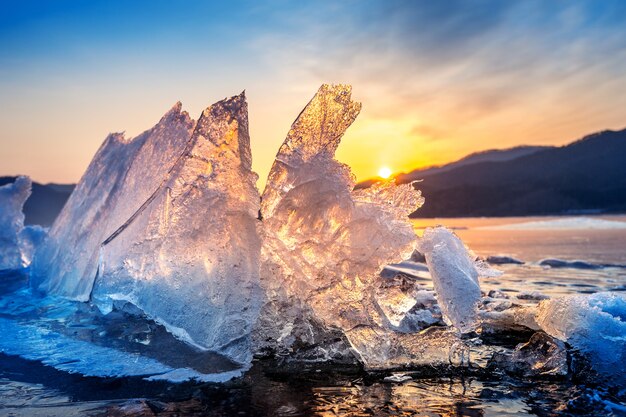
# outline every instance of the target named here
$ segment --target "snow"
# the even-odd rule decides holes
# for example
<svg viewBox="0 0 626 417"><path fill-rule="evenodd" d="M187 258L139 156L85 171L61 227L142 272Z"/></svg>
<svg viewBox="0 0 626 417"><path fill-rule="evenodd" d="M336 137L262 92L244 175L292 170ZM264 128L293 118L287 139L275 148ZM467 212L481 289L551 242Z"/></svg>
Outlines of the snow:
<svg viewBox="0 0 626 417"><path fill-rule="evenodd" d="M480 229L487 230L571 230L582 229L601 230L626 229L626 222L620 221L608 220L599 218L579 217L567 217L556 219L527 222L499 225L480 227Z"/></svg>
<svg viewBox="0 0 626 417"><path fill-rule="evenodd" d="M596 371L615 379L622 384L626 383L626 306L626 298L614 293L597 293L590 295L580 295L567 297L555 298L541 302L538 307L536 315L536 321L545 332L559 339L567 342L581 352L587 355Z"/></svg>
<svg viewBox="0 0 626 417"><path fill-rule="evenodd" d="M468 251L460 239L451 231L445 227L427 228L419 243L419 251L424 253L432 278L437 298L446 321L464 333L475 330L477 326L478 305L481 295L478 279L479 273Z"/></svg>
<svg viewBox="0 0 626 417"><path fill-rule="evenodd" d="M20 176L12 183L0 187L0 270L7 269L19 269L26 265L22 256L22 249L20 245L20 235L24 228L24 215L22 211L24 204L31 193L31 181L28 177Z"/></svg>
<svg viewBox="0 0 626 417"><path fill-rule="evenodd" d="M205 110L197 123L186 152L167 173L167 177L136 214L101 245L97 278L91 299L104 311L109 311L113 300L127 300L182 339L194 346L224 354L241 363L250 363L252 356L249 337L263 298L259 285L259 260L261 243L257 230L258 225L259 195L255 185L257 177L251 170L251 155L248 131L247 104L244 93L214 104ZM133 182L139 182L141 178L133 178Z"/></svg>

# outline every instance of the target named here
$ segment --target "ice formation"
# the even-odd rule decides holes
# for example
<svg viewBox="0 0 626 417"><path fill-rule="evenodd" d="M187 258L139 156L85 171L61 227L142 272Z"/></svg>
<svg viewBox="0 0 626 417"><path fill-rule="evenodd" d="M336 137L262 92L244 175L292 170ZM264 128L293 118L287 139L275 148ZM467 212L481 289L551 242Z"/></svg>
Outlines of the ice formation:
<svg viewBox="0 0 626 417"><path fill-rule="evenodd" d="M262 198L261 211L264 227L261 277L267 298L256 333L256 344L259 349L292 352L299 347L318 347L323 355L333 356L328 342L346 337L364 363L382 363L387 355L382 348L363 349L364 338L375 333L381 336L375 343L379 344L391 334L384 328L383 317L375 298L375 283L383 266L409 257L414 249L416 236L407 216L424 202L420 194L411 184L396 186L393 182L381 183L367 189L353 190L355 182L349 168L334 159L334 154L344 133L359 113L361 105L351 100L351 87L342 85L323 85L294 122L273 164ZM412 302L407 300L404 309Z"/></svg>
<svg viewBox="0 0 626 417"><path fill-rule="evenodd" d="M30 225L24 227L20 232L18 238L23 265L27 266L31 264L34 255L36 251L45 241L48 230L38 225Z"/></svg>
<svg viewBox="0 0 626 417"><path fill-rule="evenodd" d="M427 228L419 243L419 251L424 253L432 277L433 283L441 309L447 322L451 324L464 333L475 330L478 324L478 306L481 296L480 286L478 280L479 272L472 258L461 240L451 231L443 227Z"/></svg>
<svg viewBox="0 0 626 417"><path fill-rule="evenodd" d="M12 183L0 187L0 270L7 269L18 269L26 265L22 256L22 251L20 235L23 231L24 227L24 215L22 211L23 206L31 193L31 181L28 177L20 176Z"/></svg>
<svg viewBox="0 0 626 417"><path fill-rule="evenodd" d="M259 197L255 184L257 177L251 170L251 154L249 141L247 103L243 94L218 102L205 110L197 123L185 152L168 172L167 177L135 214L101 245L98 275L91 299L107 312L115 299L129 301L182 338L201 348L223 353L243 363L250 362L251 356L249 336L263 298L259 285L259 260L261 243L257 232Z"/></svg>
<svg viewBox="0 0 626 417"><path fill-rule="evenodd" d="M31 285L38 291L78 301L91 301L105 314L128 304L195 347L220 353L242 365L250 364L253 355L276 354L314 361L359 362L371 370L423 365L466 365L472 347L482 355L493 352L462 336L482 326L483 332L543 330L599 361L607 355L615 359L606 366L624 371L624 299L608 295L542 301L540 307L520 305L496 292L482 299L478 278L499 274L468 251L456 234L442 227L427 229L419 240L407 216L424 203L413 184L378 183L367 189L354 189L355 182L350 169L333 158L342 136L359 114L360 104L352 101L349 85L323 85L294 122L273 164L261 199L255 185L257 177L252 171L246 100L243 93L208 107L196 123L176 104L155 127L128 141L120 133L108 136L42 245L35 252ZM60 369L75 369L88 375L139 375L142 367L154 378L183 379L192 374L161 361L143 360L133 364L122 354L118 370L88 358L76 362L54 349L65 345L78 352L87 352L87 346L62 332L46 332L28 322L19 333L27 347L12 341L0 342L0 351L41 358L31 347L39 344L55 355L47 362ZM510 354L538 374L564 372L563 345L541 334ZM21 262L26 263L46 232L36 228L23 228L20 223L10 239ZM115 362L118 353L100 345L96 354ZM0 327L19 334L14 321L0 321ZM540 300L542 294L522 293L516 299ZM501 256L493 263L518 262ZM435 292L424 284L432 279ZM550 357L535 355L543 349Z"/></svg>
<svg viewBox="0 0 626 417"><path fill-rule="evenodd" d="M566 342L587 356L596 371L617 378L621 384L626 384L626 299L622 296L612 293L596 293L591 295L581 295L557 298L543 301L539 304L536 320L540 327L548 334Z"/></svg>
<svg viewBox="0 0 626 417"><path fill-rule="evenodd" d="M44 293L50 293L81 301L88 301L97 272L101 244L126 223L152 196L161 185L176 162L185 153L195 123L180 109L182 104L178 103L164 115L157 125L133 139L127 139L119 133L109 135L94 157L83 176L50 230L48 239L35 253L32 268L31 283L34 288Z"/></svg>
<svg viewBox="0 0 626 417"><path fill-rule="evenodd" d="M542 332L537 332L532 336L528 342L517 346L513 352L509 353L497 352L491 360L490 365L495 365L509 373L526 377L539 376L565 376L569 373L567 348L564 343Z"/></svg>

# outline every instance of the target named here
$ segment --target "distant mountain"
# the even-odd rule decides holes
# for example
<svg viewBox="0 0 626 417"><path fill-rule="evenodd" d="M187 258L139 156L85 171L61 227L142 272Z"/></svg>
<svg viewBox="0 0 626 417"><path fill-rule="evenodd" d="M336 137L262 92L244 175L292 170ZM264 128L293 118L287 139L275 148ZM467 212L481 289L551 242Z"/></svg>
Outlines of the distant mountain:
<svg viewBox="0 0 626 417"><path fill-rule="evenodd" d="M46 227L51 225L60 212L75 186L72 184L40 184L33 181L32 190L32 194L26 202L24 207L25 219L25 224L38 224ZM14 182L15 177L0 177L0 186Z"/></svg>
<svg viewBox="0 0 626 417"><path fill-rule="evenodd" d="M417 186L424 194L427 202L411 217L461 217L547 215L593 212L599 213L626 212L626 129L619 131L605 131L590 135L568 145L560 147L540 146L523 146L501 150L492 150L476 153L446 165L417 170L397 176L397 182L402 183L423 179ZM26 223L50 226L62 208L75 186L71 184L45 184L33 183L33 192L25 205ZM12 182L16 177L0 177L0 186ZM375 180L358 183L359 188L370 186Z"/></svg>
<svg viewBox="0 0 626 417"><path fill-rule="evenodd" d="M425 176L447 172L459 167L485 162L504 162L545 150L555 148L551 146L530 146L526 145L505 149L496 149L473 153L459 160L442 166L438 166L415 170L405 174L401 174L396 177L399 182L408 182L424 178Z"/></svg>
<svg viewBox="0 0 626 417"><path fill-rule="evenodd" d="M414 170L408 173L401 173L395 176L397 183L404 183L422 179L426 176L446 172L462 166L470 165L482 162L504 162L534 153L540 151L553 148L552 146L537 146L524 145L505 149L494 149L473 153L453 162L439 166L433 166ZM365 188L380 180L376 178L363 181L357 184L355 188Z"/></svg>
<svg viewBox="0 0 626 417"><path fill-rule="evenodd" d="M605 131L587 136L582 139L562 147L520 147L499 151L489 151L471 155L456 162L440 167L418 170L397 177L397 182L404 183L418 179L424 179L417 186L424 194L426 202L422 208L413 213L412 217L453 217L546 215L594 212L626 212L626 129L619 131ZM366 182L359 186L367 186Z"/></svg>

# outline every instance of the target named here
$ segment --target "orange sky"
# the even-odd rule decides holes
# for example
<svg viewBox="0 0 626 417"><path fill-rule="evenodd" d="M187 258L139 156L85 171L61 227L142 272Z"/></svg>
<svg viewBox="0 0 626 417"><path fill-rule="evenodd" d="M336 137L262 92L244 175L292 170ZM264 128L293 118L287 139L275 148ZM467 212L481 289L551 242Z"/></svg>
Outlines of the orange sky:
<svg viewBox="0 0 626 417"><path fill-rule="evenodd" d="M292 122L322 82L352 83L354 99L363 102L363 111L345 136L336 157L352 167L359 180L375 176L381 165L399 171L448 162L475 151L526 144L564 144L598 130L626 128L626 48L625 9L620 2L488 2L471 4L452 1L437 2L318 2L271 7L243 1L221 6L192 1L181 7L158 1L159 7L111 6L106 2L69 2L63 7L35 7L27 2L10 6L0 26L0 175L27 174L41 182L77 182L104 137L111 131L125 131L131 136L151 127L178 99L195 119L205 106L246 89L249 105L254 168L263 181Z"/></svg>

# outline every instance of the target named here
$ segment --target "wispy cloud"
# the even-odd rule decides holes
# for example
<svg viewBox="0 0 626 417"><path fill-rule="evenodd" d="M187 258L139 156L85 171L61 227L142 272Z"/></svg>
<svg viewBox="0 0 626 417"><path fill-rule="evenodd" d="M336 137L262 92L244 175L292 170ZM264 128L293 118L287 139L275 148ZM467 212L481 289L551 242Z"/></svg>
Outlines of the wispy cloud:
<svg viewBox="0 0 626 417"><path fill-rule="evenodd" d="M346 82L354 85L354 95L364 103L364 110L339 149L339 157L354 167L359 178L374 174L381 163L399 169L444 162L475 150L529 143L563 143L594 130L626 126L626 3L621 1L459 1L354 1L339 2L233 2L228 4L152 2L115 3L70 1L38 8L16 2L1 19L0 51L0 102L6 110L0 117L0 140L7 149L14 143L40 144L20 157L7 157L5 167L57 180L76 179L106 131L127 128L137 133L158 118L158 113L179 98L195 112L211 101L246 88L249 92L255 167L263 177L292 119L321 82ZM44 163L51 151L44 151L47 141L64 150L80 143L76 165L56 175L62 164ZM37 111L41 124L31 127L22 112ZM67 113L81 116L69 124L59 122Z"/></svg>

